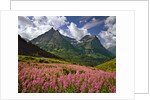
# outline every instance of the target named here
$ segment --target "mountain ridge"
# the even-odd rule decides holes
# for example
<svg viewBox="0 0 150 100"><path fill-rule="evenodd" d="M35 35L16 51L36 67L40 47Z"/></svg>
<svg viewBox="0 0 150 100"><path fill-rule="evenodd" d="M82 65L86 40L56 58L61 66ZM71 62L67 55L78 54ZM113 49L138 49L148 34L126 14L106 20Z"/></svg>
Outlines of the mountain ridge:
<svg viewBox="0 0 150 100"><path fill-rule="evenodd" d="M47 52L41 49L37 46L33 44L30 42L25 41L19 34L18 36L18 55L22 55L33 56L45 57L50 58L55 58L60 59L60 57L56 56L53 54Z"/></svg>
<svg viewBox="0 0 150 100"><path fill-rule="evenodd" d="M72 43L72 41L75 41L75 39L65 36L63 36L60 32L55 30L52 27L51 29L43 34L32 40L30 41L34 44L38 46L42 49L48 52L50 52L68 61L70 61L86 65L93 66L94 66L101 63L102 62L109 59L113 57L113 56L108 50L104 48L100 42L100 40L95 36L87 36L82 38L81 41Z"/></svg>
<svg viewBox="0 0 150 100"><path fill-rule="evenodd" d="M77 44L77 47L80 49L83 49L81 50L83 54L84 53L89 54L94 54L98 53L111 58L115 56L109 52L106 48L104 48L100 41L97 37L98 36L87 36L87 35L80 40L81 41L83 41L81 43Z"/></svg>
<svg viewBox="0 0 150 100"><path fill-rule="evenodd" d="M43 34L32 40L31 41L32 43L40 47L40 48L49 52L51 52L58 55L58 56L62 57L64 56L68 59L70 59L71 55L76 55L74 54L78 55L78 53L76 49L75 49L73 45L71 45L68 41L64 39L62 35L57 31L56 32L53 28Z"/></svg>

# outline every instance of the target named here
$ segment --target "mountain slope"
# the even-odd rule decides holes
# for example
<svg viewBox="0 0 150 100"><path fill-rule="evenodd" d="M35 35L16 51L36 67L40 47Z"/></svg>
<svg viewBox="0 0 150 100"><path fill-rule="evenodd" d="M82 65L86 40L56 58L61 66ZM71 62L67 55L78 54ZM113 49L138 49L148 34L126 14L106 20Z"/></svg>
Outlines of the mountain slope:
<svg viewBox="0 0 150 100"><path fill-rule="evenodd" d="M96 66L96 68L100 69L107 72L116 72L116 58L114 58L112 59L107 61L101 64Z"/></svg>
<svg viewBox="0 0 150 100"><path fill-rule="evenodd" d="M91 38L87 40L85 39L79 42L83 42L78 44L76 40L69 37L64 36L59 33L59 31L57 31L52 28L51 29L43 34L32 40L30 41L34 44L38 46L42 49L48 52L50 52L66 60L67 61L69 61L77 63L84 65L90 66L94 66L99 64L110 58L112 58L111 57L107 51L100 43L100 42L97 38L89 36ZM106 54L108 55L103 55L103 51ZM100 46L102 47L99 47Z"/></svg>
<svg viewBox="0 0 150 100"><path fill-rule="evenodd" d="M116 47L110 47L106 50L109 50L112 54L116 55Z"/></svg>
<svg viewBox="0 0 150 100"><path fill-rule="evenodd" d="M77 44L77 40L73 38L65 36L62 35L63 38L73 45L76 45Z"/></svg>
<svg viewBox="0 0 150 100"><path fill-rule="evenodd" d="M18 55L21 55L34 56L46 57L53 58L61 58L59 57L58 57L52 54L45 51L34 45L30 42L27 43L24 39L23 40L19 34L18 37Z"/></svg>
<svg viewBox="0 0 150 100"><path fill-rule="evenodd" d="M81 43L77 44L77 48L81 51L81 53L90 55L94 55L103 56L104 57L105 55L106 58L110 58L114 57L114 55L106 49L104 48L102 44L101 44L99 39L95 36L91 36L88 35L84 36L81 40L80 39Z"/></svg>
<svg viewBox="0 0 150 100"><path fill-rule="evenodd" d="M44 50L49 51L47 52L51 52L63 58L67 59L71 59L73 56L78 55L80 54L76 51L76 47L75 49L73 45L72 45L66 40L64 38L59 32L60 31L55 31L52 27L49 31L39 36L31 41L32 43L38 46Z"/></svg>

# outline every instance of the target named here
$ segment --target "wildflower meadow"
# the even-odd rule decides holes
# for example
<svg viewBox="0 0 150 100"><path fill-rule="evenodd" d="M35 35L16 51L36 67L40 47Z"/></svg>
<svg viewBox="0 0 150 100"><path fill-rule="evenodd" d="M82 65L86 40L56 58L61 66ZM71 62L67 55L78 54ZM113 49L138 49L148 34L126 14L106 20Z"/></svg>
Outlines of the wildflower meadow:
<svg viewBox="0 0 150 100"><path fill-rule="evenodd" d="M27 62L19 61L18 64L18 92L21 93L116 93L116 74L115 72L109 73L111 72L106 72L98 69L94 67L80 66L82 65L72 64L50 63L39 63Z"/></svg>

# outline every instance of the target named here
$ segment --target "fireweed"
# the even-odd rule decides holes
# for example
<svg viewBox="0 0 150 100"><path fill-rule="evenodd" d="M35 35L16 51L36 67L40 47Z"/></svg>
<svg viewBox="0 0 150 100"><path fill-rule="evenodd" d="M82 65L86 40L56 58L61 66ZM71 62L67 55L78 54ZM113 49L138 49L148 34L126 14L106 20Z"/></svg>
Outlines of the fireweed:
<svg viewBox="0 0 150 100"><path fill-rule="evenodd" d="M87 67L78 65L66 64L52 64L36 63L32 63L18 62L18 92L21 93L116 93L116 74L115 72L111 73L102 71L97 69L93 67Z"/></svg>

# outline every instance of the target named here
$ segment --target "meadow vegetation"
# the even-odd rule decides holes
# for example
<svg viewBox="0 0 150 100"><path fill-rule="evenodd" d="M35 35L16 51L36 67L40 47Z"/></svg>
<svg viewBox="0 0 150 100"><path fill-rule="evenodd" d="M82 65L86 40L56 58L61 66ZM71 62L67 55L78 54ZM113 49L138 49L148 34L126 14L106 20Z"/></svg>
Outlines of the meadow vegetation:
<svg viewBox="0 0 150 100"><path fill-rule="evenodd" d="M105 70L109 72L107 72L100 70L101 68L92 67L86 66L82 66L78 64L61 60L50 58L35 57L19 55L18 58L18 92L21 93L115 93L116 91L116 75L115 71L111 71Z"/></svg>

